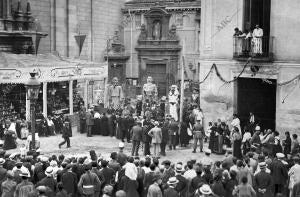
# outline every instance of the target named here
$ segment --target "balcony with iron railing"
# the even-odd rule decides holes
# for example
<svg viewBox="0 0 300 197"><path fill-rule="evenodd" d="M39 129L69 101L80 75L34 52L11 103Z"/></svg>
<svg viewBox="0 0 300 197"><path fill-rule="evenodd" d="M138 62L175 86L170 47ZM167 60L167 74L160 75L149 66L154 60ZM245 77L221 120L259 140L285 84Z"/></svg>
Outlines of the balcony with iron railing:
<svg viewBox="0 0 300 197"><path fill-rule="evenodd" d="M264 36L259 38L234 36L233 39L233 59L241 61L245 61L250 57L252 57L252 61L256 61L269 62L273 61L273 47L274 37L270 36Z"/></svg>

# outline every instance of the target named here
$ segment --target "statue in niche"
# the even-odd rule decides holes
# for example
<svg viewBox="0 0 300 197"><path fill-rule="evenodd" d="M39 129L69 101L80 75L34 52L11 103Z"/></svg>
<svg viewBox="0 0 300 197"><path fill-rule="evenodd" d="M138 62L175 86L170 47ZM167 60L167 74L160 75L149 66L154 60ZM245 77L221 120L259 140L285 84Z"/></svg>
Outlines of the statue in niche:
<svg viewBox="0 0 300 197"><path fill-rule="evenodd" d="M153 31L152 36L154 40L160 40L161 36L161 25L160 21L156 21L153 23L153 27L152 29Z"/></svg>
<svg viewBox="0 0 300 197"><path fill-rule="evenodd" d="M168 33L168 35L167 39L170 40L178 40L178 37L176 33L176 25L174 24L173 23Z"/></svg>
<svg viewBox="0 0 300 197"><path fill-rule="evenodd" d="M146 28L145 24L142 24L141 27L141 32L138 39L141 40L146 40L147 39L147 35Z"/></svg>

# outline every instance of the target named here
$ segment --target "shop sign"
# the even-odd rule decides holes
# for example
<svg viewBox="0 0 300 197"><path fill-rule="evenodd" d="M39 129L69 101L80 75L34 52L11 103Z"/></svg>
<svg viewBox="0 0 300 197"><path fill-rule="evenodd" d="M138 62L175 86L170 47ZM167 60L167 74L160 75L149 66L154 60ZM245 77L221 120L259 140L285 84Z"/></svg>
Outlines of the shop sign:
<svg viewBox="0 0 300 197"><path fill-rule="evenodd" d="M83 75L86 76L99 76L106 75L107 73L107 69L105 68L93 68L89 67L91 68L85 68L83 72Z"/></svg>
<svg viewBox="0 0 300 197"><path fill-rule="evenodd" d="M51 70L51 76L56 78L63 77L69 77L81 75L81 68L73 67L69 68L55 68Z"/></svg>
<svg viewBox="0 0 300 197"><path fill-rule="evenodd" d="M0 69L0 79L7 80L16 79L21 77L21 71L16 69Z"/></svg>

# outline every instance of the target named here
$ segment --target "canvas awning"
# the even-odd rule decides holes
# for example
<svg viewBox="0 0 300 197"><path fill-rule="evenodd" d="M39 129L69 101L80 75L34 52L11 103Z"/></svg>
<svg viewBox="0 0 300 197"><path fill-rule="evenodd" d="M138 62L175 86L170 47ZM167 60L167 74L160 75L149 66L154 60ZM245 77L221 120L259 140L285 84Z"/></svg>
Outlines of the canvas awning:
<svg viewBox="0 0 300 197"><path fill-rule="evenodd" d="M70 59L61 57L51 54L38 54L37 56L29 54L20 54L0 53L0 84L11 83L26 83L30 77L29 72L37 72L38 80L41 82L54 82L76 80L84 79L93 80L107 78L108 74L108 70L107 63L95 62L90 62L82 60L74 59Z"/></svg>

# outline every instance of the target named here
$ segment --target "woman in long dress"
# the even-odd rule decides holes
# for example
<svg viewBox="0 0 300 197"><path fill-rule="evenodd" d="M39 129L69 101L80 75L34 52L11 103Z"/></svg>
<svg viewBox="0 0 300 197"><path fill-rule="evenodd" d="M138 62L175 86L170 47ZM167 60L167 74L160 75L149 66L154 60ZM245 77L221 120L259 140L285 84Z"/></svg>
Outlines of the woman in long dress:
<svg viewBox="0 0 300 197"><path fill-rule="evenodd" d="M15 149L17 146L15 139L16 137L15 125L11 123L12 122L8 120L5 122L4 137L4 141L3 148L4 150Z"/></svg>
<svg viewBox="0 0 300 197"><path fill-rule="evenodd" d="M237 127L235 127L234 126L232 135L233 149L233 156L239 159L242 158L241 148L242 142L242 137Z"/></svg>

